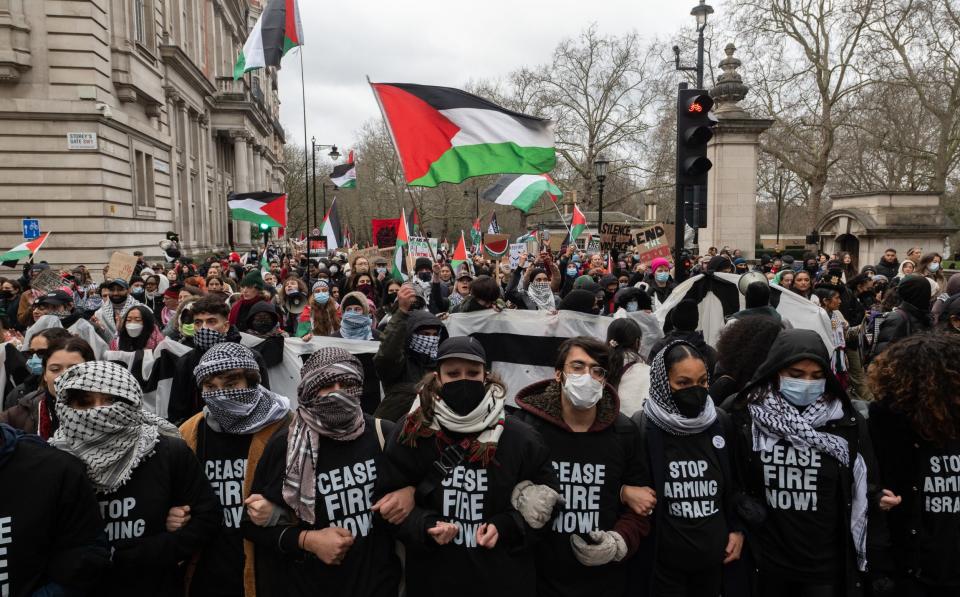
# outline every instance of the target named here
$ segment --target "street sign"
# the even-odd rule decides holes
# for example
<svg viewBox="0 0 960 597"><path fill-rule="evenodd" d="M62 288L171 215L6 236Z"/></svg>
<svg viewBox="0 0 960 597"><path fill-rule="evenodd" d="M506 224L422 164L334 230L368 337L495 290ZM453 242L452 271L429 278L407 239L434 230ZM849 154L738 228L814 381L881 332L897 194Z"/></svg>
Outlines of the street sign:
<svg viewBox="0 0 960 597"><path fill-rule="evenodd" d="M38 219L22 219L23 236L25 240L33 240L39 238L40 234L40 224Z"/></svg>
<svg viewBox="0 0 960 597"><path fill-rule="evenodd" d="M319 229L317 228L313 228L311 232L311 236L320 236L321 233Z"/></svg>

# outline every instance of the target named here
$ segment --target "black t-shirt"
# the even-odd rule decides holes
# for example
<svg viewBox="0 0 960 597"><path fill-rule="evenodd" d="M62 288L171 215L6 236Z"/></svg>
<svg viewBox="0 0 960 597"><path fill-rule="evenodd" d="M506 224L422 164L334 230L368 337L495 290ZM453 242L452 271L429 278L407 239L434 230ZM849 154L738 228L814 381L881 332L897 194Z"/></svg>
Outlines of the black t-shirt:
<svg viewBox="0 0 960 597"><path fill-rule="evenodd" d="M243 488L247 470L247 461L252 434L239 435L213 431L203 419L197 427L197 456L219 502L222 512L222 521L218 531L202 554L192 579L190 589L191 595L208 597L238 595L243 594L243 578L244 556L240 523L243 512Z"/></svg>
<svg viewBox="0 0 960 597"><path fill-rule="evenodd" d="M920 517L921 522L916 541L918 576L938 584L957 585L957 567L960 562L960 488L960 441L950 440L943 446L927 448L925 458L921 460Z"/></svg>
<svg viewBox="0 0 960 597"><path fill-rule="evenodd" d="M781 440L771 450L759 453L753 461L763 481L768 515L766 522L757 534L761 548L764 572L789 580L812 582L834 582L842 576L845 544L842 539L850 533L840 528L843 522L840 487L840 465L834 458L820 451L795 448L785 440Z"/></svg>
<svg viewBox="0 0 960 597"><path fill-rule="evenodd" d="M658 495L659 502L657 508L663 510L657 518L658 560L676 567L681 562L698 562L706 566L722 564L728 533L722 498L725 490L720 460L717 450L725 447L725 440L721 435L714 436L706 431L690 436L681 437L666 433L662 433L664 454L663 488Z"/></svg>

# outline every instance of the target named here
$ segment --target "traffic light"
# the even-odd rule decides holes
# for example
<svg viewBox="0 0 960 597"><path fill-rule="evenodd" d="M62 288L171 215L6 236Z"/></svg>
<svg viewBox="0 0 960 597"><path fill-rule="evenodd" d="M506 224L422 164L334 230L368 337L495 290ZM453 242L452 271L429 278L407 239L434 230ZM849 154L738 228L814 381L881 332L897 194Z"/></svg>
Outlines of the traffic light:
<svg viewBox="0 0 960 597"><path fill-rule="evenodd" d="M259 226L260 230L264 232L268 230L270 226L266 223L260 223Z"/></svg>
<svg viewBox="0 0 960 597"><path fill-rule="evenodd" d="M707 173L713 165L706 156L708 143L713 135L713 128L718 121L710 112L714 103L707 91L695 89L680 89L678 95L677 130L677 184L682 186L707 185Z"/></svg>

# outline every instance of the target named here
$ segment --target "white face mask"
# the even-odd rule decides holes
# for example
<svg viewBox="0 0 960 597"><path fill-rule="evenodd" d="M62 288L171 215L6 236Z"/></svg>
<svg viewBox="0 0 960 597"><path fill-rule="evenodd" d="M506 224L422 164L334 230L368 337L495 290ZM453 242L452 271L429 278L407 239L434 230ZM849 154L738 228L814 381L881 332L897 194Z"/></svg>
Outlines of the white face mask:
<svg viewBox="0 0 960 597"><path fill-rule="evenodd" d="M140 336L144 328L143 324L133 323L127 323L125 327L128 335L132 338L136 338Z"/></svg>
<svg viewBox="0 0 960 597"><path fill-rule="evenodd" d="M564 392L573 407L579 410L587 410L595 406L601 399L603 392L603 384L588 374L565 374L565 381L563 385Z"/></svg>

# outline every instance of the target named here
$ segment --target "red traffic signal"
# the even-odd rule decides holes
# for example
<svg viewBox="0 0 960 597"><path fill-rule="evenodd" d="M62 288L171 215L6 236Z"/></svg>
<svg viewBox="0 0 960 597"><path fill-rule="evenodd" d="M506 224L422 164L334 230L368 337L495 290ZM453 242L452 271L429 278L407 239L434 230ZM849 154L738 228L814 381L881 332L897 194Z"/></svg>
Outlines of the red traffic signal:
<svg viewBox="0 0 960 597"><path fill-rule="evenodd" d="M712 138L716 119L710 112L714 105L714 101L705 90L694 90L682 89L679 93L678 100L677 123L677 184L694 186L706 184L706 175L713 165L706 156L708 143Z"/></svg>

